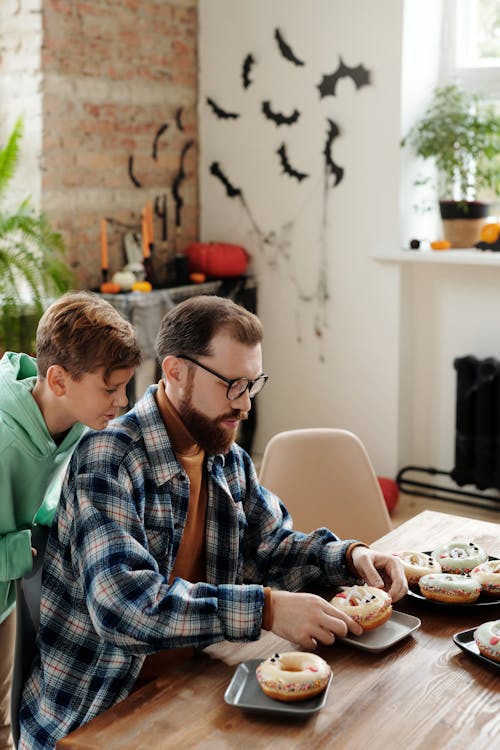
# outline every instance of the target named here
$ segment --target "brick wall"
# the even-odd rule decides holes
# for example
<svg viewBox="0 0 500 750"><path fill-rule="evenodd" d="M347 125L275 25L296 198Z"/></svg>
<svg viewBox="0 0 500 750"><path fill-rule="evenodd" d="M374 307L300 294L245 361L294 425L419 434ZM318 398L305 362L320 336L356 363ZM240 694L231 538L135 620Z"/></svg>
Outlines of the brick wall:
<svg viewBox="0 0 500 750"><path fill-rule="evenodd" d="M93 288L100 283L100 218L109 217L108 229L110 274L124 265L123 235L127 228L140 230L140 210L146 202L167 194L170 249L173 249L175 211L171 187L179 168L182 149L190 141L194 141L184 160L185 179L179 188L183 201L181 231L177 239L177 250L198 237L197 138L196 106L197 98L197 0L38 0L42 13L41 83L42 113L41 174L41 206L64 236L69 249L70 263L76 272L79 286ZM155 138L162 124L169 126L156 141L156 159L152 157ZM155 220L155 240L159 237L159 221ZM18 0L21 6L33 4L33 0ZM138 187L130 176L129 161L133 164L132 173Z"/></svg>

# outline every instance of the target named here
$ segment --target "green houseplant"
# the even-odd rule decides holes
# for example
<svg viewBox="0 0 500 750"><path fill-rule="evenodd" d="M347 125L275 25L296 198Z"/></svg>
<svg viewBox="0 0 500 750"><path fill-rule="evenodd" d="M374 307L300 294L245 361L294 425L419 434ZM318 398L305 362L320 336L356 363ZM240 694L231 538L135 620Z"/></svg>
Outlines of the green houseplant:
<svg viewBox="0 0 500 750"><path fill-rule="evenodd" d="M418 157L434 160L437 172L437 189L444 232L454 247L465 247L473 245L479 238L480 229L489 213L491 203L496 202L500 195L500 118L493 106L487 104L476 94L469 94L458 83L436 88L429 104L421 119L414 125L402 141L402 145L411 148Z"/></svg>
<svg viewBox="0 0 500 750"><path fill-rule="evenodd" d="M43 213L37 214L30 204L29 199L25 199L15 208L7 207L5 199L8 188L18 165L23 126L21 117L16 123L5 145L0 150L0 350L22 350L33 352L36 325L44 307L44 303L50 296L56 296L70 288L74 277L64 261L65 248L61 235L52 229L48 219Z"/></svg>

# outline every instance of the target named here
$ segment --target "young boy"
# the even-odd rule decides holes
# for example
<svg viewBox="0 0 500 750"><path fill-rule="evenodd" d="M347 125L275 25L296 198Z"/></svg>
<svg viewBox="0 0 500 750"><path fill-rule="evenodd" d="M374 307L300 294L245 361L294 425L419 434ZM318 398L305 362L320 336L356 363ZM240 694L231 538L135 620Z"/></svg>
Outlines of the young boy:
<svg viewBox="0 0 500 750"><path fill-rule="evenodd" d="M127 405L126 387L141 359L140 348L131 325L106 301L90 292L70 292L59 299L46 310L38 325L36 343L36 360L23 353L6 352L0 362L0 705L0 750L11 749L9 704L14 635L15 580L29 572L32 566L31 529L34 524L50 525L55 511L54 497L58 499L58 492L45 493L49 485L58 489L73 449L87 426L100 431Z"/></svg>

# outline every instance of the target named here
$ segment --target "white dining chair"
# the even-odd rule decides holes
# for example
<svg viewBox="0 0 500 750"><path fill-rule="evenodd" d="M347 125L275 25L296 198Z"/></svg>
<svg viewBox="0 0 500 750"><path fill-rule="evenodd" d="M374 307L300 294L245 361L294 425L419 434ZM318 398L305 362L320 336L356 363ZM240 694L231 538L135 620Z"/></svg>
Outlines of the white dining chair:
<svg viewBox="0 0 500 750"><path fill-rule="evenodd" d="M341 538L356 538L369 544L392 529L390 518L377 478L367 453L360 439L350 431L332 428L309 428L282 432L274 436L266 446L262 461L259 479L262 485L277 494L292 515L294 528L307 533L321 526L329 528Z"/></svg>

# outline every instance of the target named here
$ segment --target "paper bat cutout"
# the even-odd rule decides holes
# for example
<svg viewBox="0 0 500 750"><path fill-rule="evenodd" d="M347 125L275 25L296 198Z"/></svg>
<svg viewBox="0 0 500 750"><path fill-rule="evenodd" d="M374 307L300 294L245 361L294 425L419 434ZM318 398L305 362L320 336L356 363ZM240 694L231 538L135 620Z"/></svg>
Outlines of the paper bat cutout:
<svg viewBox="0 0 500 750"><path fill-rule="evenodd" d="M175 115L175 120L177 127L180 131L184 131L184 127L182 123L181 119L183 108L184 107L180 107L176 110Z"/></svg>
<svg viewBox="0 0 500 750"><path fill-rule="evenodd" d="M134 172L134 158L131 154L128 158L128 173L131 180L134 185L139 188L142 187L141 182L135 177Z"/></svg>
<svg viewBox="0 0 500 750"><path fill-rule="evenodd" d="M350 77L355 85L357 89L370 84L370 72L361 64L356 67L350 67L345 64L340 56L339 59L339 66L335 72L331 74L323 75L322 81L317 86L320 93L320 98L330 95L335 97L337 83L341 78Z"/></svg>
<svg viewBox="0 0 500 750"><path fill-rule="evenodd" d="M158 155L158 143L161 135L168 129L169 125L165 123L161 125L156 134L153 141L152 154L153 159L157 161Z"/></svg>
<svg viewBox="0 0 500 750"><path fill-rule="evenodd" d="M242 68L242 76L243 86L246 90L253 82L250 78L250 74L252 67L255 62L254 56L250 53L245 57Z"/></svg>
<svg viewBox="0 0 500 750"><path fill-rule="evenodd" d="M323 153L325 157L325 164L327 169L334 177L334 181L333 185L334 187L339 184L343 177L344 173L344 169L336 164L333 160L331 153L332 145L335 138L340 134L340 130L334 121L328 119L329 127Z"/></svg>
<svg viewBox="0 0 500 750"><path fill-rule="evenodd" d="M277 152L280 158L280 162L283 169L284 173L290 175L288 176L295 177L299 182L310 176L306 173L302 173L294 169L291 165L289 161L285 143L284 145L283 143Z"/></svg>
<svg viewBox="0 0 500 750"><path fill-rule="evenodd" d="M271 107L271 101L264 101L262 104L262 110L267 119L272 120L277 126L284 125L291 125L297 122L300 116L300 112L296 109L289 115L285 115L279 112L274 112Z"/></svg>
<svg viewBox="0 0 500 750"><path fill-rule="evenodd" d="M231 198L242 195L241 189L234 187L226 176L221 169L218 162L213 162L210 167L210 173L215 177L221 181L225 188L227 196Z"/></svg>
<svg viewBox="0 0 500 750"><path fill-rule="evenodd" d="M183 182L186 176L184 168L184 160L187 153L194 143L195 141L191 140L184 144L181 153L179 169L173 181L172 188L172 193L175 204L175 219L177 228L181 226L181 210L184 203L183 199L179 192L181 183Z"/></svg>
<svg viewBox="0 0 500 750"><path fill-rule="evenodd" d="M214 100L207 96L206 101L208 105L209 105L216 116L220 119L237 119L241 116L237 113L229 112L221 108Z"/></svg>
<svg viewBox="0 0 500 750"><path fill-rule="evenodd" d="M305 62L296 57L291 48L285 41L279 29L276 28L274 36L278 44L279 50L283 57L298 66L304 66Z"/></svg>

